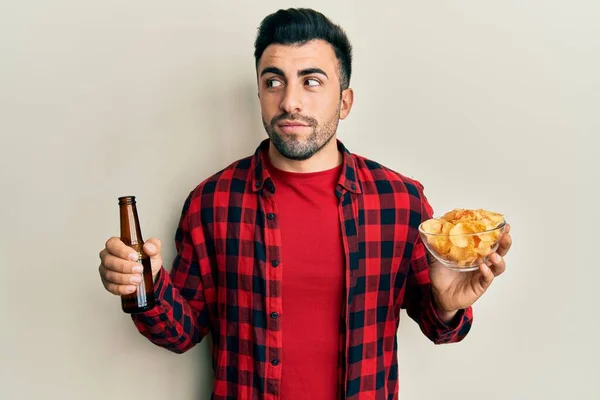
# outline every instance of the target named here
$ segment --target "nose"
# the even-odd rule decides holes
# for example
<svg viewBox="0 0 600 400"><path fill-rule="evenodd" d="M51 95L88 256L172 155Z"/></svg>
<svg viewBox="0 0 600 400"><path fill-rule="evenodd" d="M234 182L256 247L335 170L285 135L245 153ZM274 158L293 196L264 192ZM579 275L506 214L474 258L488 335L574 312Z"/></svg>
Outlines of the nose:
<svg viewBox="0 0 600 400"><path fill-rule="evenodd" d="M297 113L301 113L303 104L302 103L302 91L294 85L288 84L285 90L285 93L280 105L280 108L287 113L293 115Z"/></svg>

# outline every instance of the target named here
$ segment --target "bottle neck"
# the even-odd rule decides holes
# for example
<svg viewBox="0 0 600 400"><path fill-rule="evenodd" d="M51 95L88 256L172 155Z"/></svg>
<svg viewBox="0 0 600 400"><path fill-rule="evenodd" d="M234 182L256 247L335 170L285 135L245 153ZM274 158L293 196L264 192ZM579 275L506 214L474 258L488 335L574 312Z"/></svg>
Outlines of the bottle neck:
<svg viewBox="0 0 600 400"><path fill-rule="evenodd" d="M135 204L120 204L121 234L121 239L127 246L135 245L143 243L139 221L137 213L137 209Z"/></svg>

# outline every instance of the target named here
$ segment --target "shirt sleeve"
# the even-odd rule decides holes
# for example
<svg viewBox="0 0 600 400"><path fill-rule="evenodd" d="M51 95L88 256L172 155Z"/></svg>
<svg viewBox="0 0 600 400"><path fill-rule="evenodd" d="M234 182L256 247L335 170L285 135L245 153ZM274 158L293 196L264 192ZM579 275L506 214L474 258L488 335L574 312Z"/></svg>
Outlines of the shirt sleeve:
<svg viewBox="0 0 600 400"><path fill-rule="evenodd" d="M201 266L210 268L208 257L199 255L207 255L206 251L201 250L205 245L203 229L194 229L194 236L192 240L192 231L190 222L192 193L184 204L182 215L178 227L175 239L177 254L170 274L163 268L159 271L154 287L156 306L148 311L132 315L133 322L141 334L148 338L153 343L176 353L182 353L188 350L201 341L209 332L209 314L205 294L205 288L202 281Z"/></svg>
<svg viewBox="0 0 600 400"><path fill-rule="evenodd" d="M406 289L402 305L413 320L418 323L421 330L430 340L436 344L459 342L466 336L470 329L473 317L471 307L458 311L452 321L445 323L440 319L436 313L429 275L429 265L426 249L417 231L409 267L409 271L406 282ZM420 199L420 222L427 220L433 216L433 211L424 194L422 185L416 182ZM409 229L417 229L418 227L411 227Z"/></svg>

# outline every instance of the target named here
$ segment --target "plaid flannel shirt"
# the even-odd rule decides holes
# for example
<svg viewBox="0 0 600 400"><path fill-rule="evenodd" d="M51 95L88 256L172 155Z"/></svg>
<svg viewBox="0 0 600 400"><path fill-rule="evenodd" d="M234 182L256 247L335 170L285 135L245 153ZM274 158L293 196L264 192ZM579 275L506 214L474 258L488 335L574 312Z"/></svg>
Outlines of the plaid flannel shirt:
<svg viewBox="0 0 600 400"><path fill-rule="evenodd" d="M279 399L283 352L281 318L287 318L282 305L282 283L286 262L282 254L279 226L276 189L265 166L263 151L269 147L269 140L264 140L252 156L238 161L198 185L186 199L175 238L177 254L169 274L162 268L155 284L157 307L132 317L139 331L155 344L177 353L190 349L210 332L213 343L212 355L214 372L213 399ZM335 194L339 200L339 217L346 259L346 299L340 321L339 394L342 399L398 399L397 332L401 307L418 323L423 333L436 344L461 341L469 331L472 320L472 308L460 311L451 323L445 324L437 316L433 305L426 252L417 230L419 223L433 215L421 184L365 158L350 153L339 140L338 147L343 154L343 166ZM310 346L311 338L307 336L305 345Z"/></svg>

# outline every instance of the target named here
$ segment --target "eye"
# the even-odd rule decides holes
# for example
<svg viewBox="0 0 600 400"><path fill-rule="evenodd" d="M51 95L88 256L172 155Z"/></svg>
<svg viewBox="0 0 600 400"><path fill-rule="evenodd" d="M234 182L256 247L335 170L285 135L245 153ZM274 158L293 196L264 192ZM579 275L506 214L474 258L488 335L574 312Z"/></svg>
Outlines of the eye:
<svg viewBox="0 0 600 400"><path fill-rule="evenodd" d="M314 78L309 78L304 82L310 87L317 87L321 85L321 83L318 79Z"/></svg>
<svg viewBox="0 0 600 400"><path fill-rule="evenodd" d="M282 82L276 79L268 79L266 82L266 87L269 88L276 88L282 86Z"/></svg>

